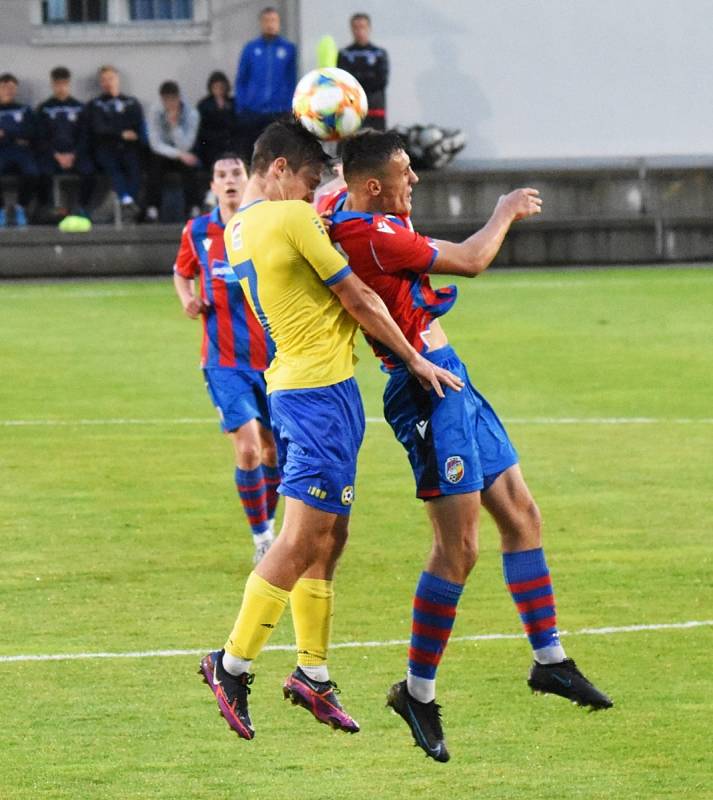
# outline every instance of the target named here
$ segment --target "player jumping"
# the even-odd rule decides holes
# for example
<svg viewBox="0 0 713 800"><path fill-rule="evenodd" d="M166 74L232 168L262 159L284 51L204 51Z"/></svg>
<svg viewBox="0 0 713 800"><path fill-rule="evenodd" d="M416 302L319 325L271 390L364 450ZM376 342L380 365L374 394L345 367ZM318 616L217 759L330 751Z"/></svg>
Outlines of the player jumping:
<svg viewBox="0 0 713 800"><path fill-rule="evenodd" d="M340 706L327 666L334 593L332 576L347 539L350 507L353 503L357 453L362 440L365 422L360 396L353 375L355 333L358 323L394 351L420 384L443 396L439 381L457 390L462 382L422 357L407 341L375 292L353 275L345 259L332 246L321 220L309 204L327 158L318 140L295 121L271 124L256 141L249 179L240 208L225 229L227 255L258 319L277 345L275 357L265 376L282 480L279 492L285 496L285 516L280 536L246 581L241 610L223 650L210 653L202 659L200 670L229 726L242 738L253 739L254 731L248 708L252 664L280 620L289 597L297 643L298 665L283 685L284 696L308 709L319 721L353 734L360 727Z"/></svg>
<svg viewBox="0 0 713 800"><path fill-rule="evenodd" d="M414 232L410 220L412 186L418 181L398 135L366 131L344 142L343 167L347 188L324 197L319 210L333 212L330 236L349 260L352 270L380 295L409 341L430 361L458 375L466 383L463 392L446 391L442 399L412 380L397 354L375 335L366 336L389 375L384 394L384 414L408 454L417 485L417 496L423 500L433 528L434 544L415 591L407 678L391 687L386 702L408 723L417 744L437 762L449 759L435 696L436 671L454 623L457 605L467 578L477 559L479 509L482 504L493 517L500 532L505 578L535 655L527 682L533 690L558 694L586 707L609 708L613 702L590 683L565 654L557 630L553 589L542 546L540 513L523 478L516 453L499 418L483 396L471 385L466 369L449 343L438 319L452 307L456 299L455 286L432 290L427 273L474 276L484 271L494 259L512 223L541 212L541 199L536 189L519 189L501 197L487 225L460 244L431 240Z"/></svg>
<svg viewBox="0 0 713 800"><path fill-rule="evenodd" d="M278 500L279 473L276 464L276 450L272 435L263 373L274 354L274 345L255 317L232 270L228 265L223 237L226 223L236 212L247 181L247 173L243 161L232 152L218 157L213 166L211 189L218 199L218 205L212 212L189 221L184 228L174 270L174 285L185 312L192 320L201 317L203 321L203 337L201 363L208 393L219 414L221 429L231 437L235 453L235 484L252 532L255 550L253 560L257 564L273 542L275 514ZM194 278L199 278L200 290L197 296L194 289Z"/></svg>

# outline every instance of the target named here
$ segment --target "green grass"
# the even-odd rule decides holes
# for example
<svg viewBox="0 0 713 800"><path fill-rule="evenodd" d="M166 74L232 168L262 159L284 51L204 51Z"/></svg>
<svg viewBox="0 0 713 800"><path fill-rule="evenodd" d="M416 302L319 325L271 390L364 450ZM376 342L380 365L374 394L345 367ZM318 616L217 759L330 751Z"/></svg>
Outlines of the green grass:
<svg viewBox="0 0 713 800"><path fill-rule="evenodd" d="M0 663L0 798L249 798L259 800L434 797L465 798L713 798L709 724L713 713L713 626L686 629L564 637L566 649L617 702L611 712L590 715L556 698L532 697L524 682L530 655L520 640L453 641L440 671L439 690L452 760L447 766L428 761L411 744L405 725L383 709L385 689L404 671L404 645L334 650L330 662L348 708L363 725L353 738L333 733L281 700L280 682L293 666L291 652L267 652L259 659L251 709L259 732L252 744L230 734L195 672L197 656ZM0 421L154 420L149 424L0 424L0 655L199 649L220 646L233 621L250 564L251 542L232 488L231 447L219 434L197 367L199 327L181 316L169 281L2 285ZM713 423L713 382L713 270L632 270L496 273L460 285L461 297L444 324L477 384L507 421L527 478L545 517L546 548L554 578L562 630L713 619L713 493ZM371 423L362 452L350 543L339 571L335 642L407 639L411 594L429 544L429 530L402 453L384 423ZM480 561L461 604L455 635L519 632L519 623L502 581L495 526L483 520ZM379 416L383 377L362 345L358 376L368 416ZM582 418L651 418L659 422L597 425ZM290 644L293 635L286 617L271 643Z"/></svg>

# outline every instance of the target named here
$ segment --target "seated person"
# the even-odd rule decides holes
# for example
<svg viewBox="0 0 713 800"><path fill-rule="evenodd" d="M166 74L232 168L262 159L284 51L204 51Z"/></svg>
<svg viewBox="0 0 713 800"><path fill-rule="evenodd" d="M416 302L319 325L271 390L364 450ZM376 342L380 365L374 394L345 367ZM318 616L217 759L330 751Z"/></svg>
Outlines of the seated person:
<svg viewBox="0 0 713 800"><path fill-rule="evenodd" d="M201 195L198 170L201 162L192 151L197 137L200 119L198 112L182 100L178 83L166 80L159 88L160 102L151 108L148 123L148 135L151 152L150 156L146 203L146 218L149 222L158 220L163 178L167 172L176 172L181 176L185 202L191 216L196 216L200 213Z"/></svg>
<svg viewBox="0 0 713 800"><path fill-rule="evenodd" d="M237 120L233 106L233 99L230 94L230 84L226 75L219 71L213 71L208 79L207 86L208 94L198 104L197 109L200 115L200 124L194 150L203 164L207 167L215 162L219 155L233 149L239 149L236 140L236 126Z"/></svg>
<svg viewBox="0 0 713 800"><path fill-rule="evenodd" d="M95 159L100 168L110 176L113 188L125 209L132 214L138 210L137 201L141 185L141 148L145 138L143 109L139 101L134 97L120 93L120 78L117 69L109 65L99 68L99 85L102 93L88 104L86 110L89 137Z"/></svg>
<svg viewBox="0 0 713 800"><path fill-rule="evenodd" d="M80 178L78 214L88 217L88 209L94 185L94 166L89 156L84 104L71 95L70 87L71 73L66 67L58 66L50 72L52 95L37 107L38 133L38 158L40 171L39 200L43 208L51 205L51 192L52 176L60 174L78 174Z"/></svg>
<svg viewBox="0 0 713 800"><path fill-rule="evenodd" d="M19 182L17 202L15 206L15 222L18 227L25 227L27 223L26 210L34 195L38 177L38 169L32 150L32 145L36 135L36 121L31 108L16 101L18 82L17 78L8 72L0 75L0 176L7 174L19 174L23 179ZM0 227L6 227L7 219L1 185L0 188Z"/></svg>

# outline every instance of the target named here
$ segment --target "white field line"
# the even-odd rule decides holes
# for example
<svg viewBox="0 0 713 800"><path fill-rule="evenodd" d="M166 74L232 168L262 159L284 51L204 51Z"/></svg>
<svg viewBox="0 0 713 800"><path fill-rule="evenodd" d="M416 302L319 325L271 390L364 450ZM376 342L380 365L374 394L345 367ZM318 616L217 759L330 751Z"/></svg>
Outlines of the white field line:
<svg viewBox="0 0 713 800"><path fill-rule="evenodd" d="M122 652L94 652L55 654L19 655L10 655L0 656L0 663L64 661L73 660L166 657L201 655L208 652L208 648L195 649L154 650ZM573 632L561 631L560 636L585 635L610 635L623 633L671 630L713 626L713 620L692 620L687 622L631 625L615 627L585 628ZM378 648L409 645L409 640L403 639L356 642L340 642L331 644L330 649L363 648ZM524 634L514 634L497 633L451 637L450 642L470 642L500 640L511 640L524 638ZM292 651L296 648L294 644L286 645L267 645L263 651Z"/></svg>
<svg viewBox="0 0 713 800"><path fill-rule="evenodd" d="M185 417L183 418L116 418L94 419L12 419L0 420L0 427L36 427L40 426L53 427L88 426L159 426L217 424L217 417L203 417L197 418ZM531 418L504 418L504 423L512 425L647 425L668 424L681 425L713 425L713 418L666 418L644 417L533 417ZM385 423L383 417L366 417L366 423Z"/></svg>

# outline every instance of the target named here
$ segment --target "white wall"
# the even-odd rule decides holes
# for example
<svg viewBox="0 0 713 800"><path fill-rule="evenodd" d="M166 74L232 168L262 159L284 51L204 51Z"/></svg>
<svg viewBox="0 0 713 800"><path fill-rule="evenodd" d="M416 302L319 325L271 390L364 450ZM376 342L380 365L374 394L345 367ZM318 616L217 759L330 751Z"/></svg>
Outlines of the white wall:
<svg viewBox="0 0 713 800"><path fill-rule="evenodd" d="M373 18L373 41L390 51L392 76L387 98L390 123L429 121L465 129L470 139L465 157L547 157L713 153L713 0L392 0L388 3L366 0L347 5L329 0L300 0L303 67L314 67L314 46L321 35L330 32L341 46L350 40L348 18L353 11L367 11Z"/></svg>

